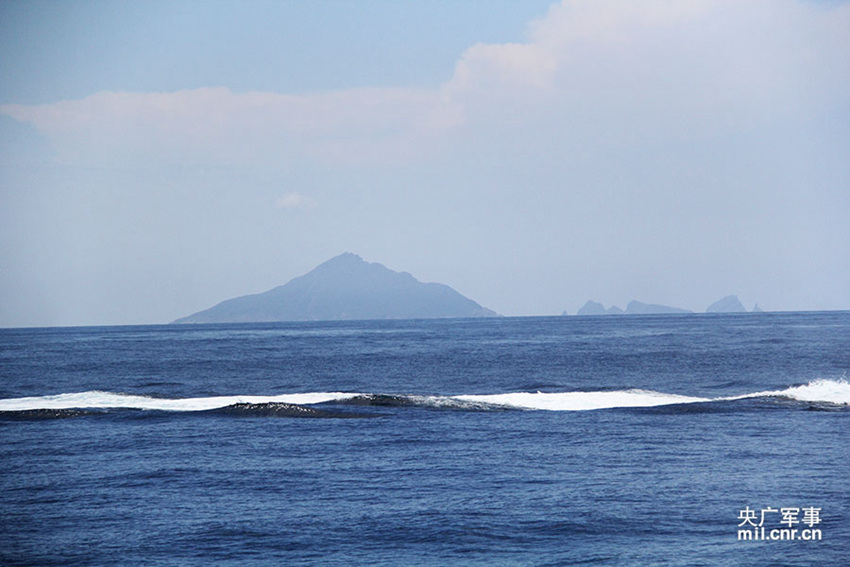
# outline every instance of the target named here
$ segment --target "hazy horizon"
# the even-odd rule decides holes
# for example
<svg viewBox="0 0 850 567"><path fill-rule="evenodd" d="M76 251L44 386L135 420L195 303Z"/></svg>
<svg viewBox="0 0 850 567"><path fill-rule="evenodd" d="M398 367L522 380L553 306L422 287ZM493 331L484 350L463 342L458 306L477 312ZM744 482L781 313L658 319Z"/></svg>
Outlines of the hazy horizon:
<svg viewBox="0 0 850 567"><path fill-rule="evenodd" d="M347 251L428 282L444 283L489 309L508 316L573 314L588 300L623 307L632 299L698 311L732 293L750 310L756 302L765 311L850 310L850 29L850 2L786 0L705 0L630 2L625 0L416 2L46 2L0 3L0 285L0 327L65 326L166 323L230 298L270 290Z"/></svg>
<svg viewBox="0 0 850 567"><path fill-rule="evenodd" d="M72 324L58 325L53 325L50 327L109 326L142 326L147 325L174 324L215 307L230 300L254 295L259 296L276 288L274 288L254 293L250 293L232 297L225 298L221 301L209 306L196 313L190 314L172 321L165 321L154 323L143 323L139 324L131 323L127 323L96 325L76 325ZM607 304L597 301L591 298L584 303L597 303L606 308L622 309L623 310L615 315L630 317L642 314L640 313L630 313L624 309L631 303L637 303L647 307L670 307L675 309L679 307L674 305L656 304L648 304L642 301L638 298L634 298L628 302L622 305ZM744 305L746 312L742 313L732 313L738 315L742 315L764 313L773 313L777 314L788 313L799 313L802 311L794 310L762 310L761 306L757 302L751 306ZM584 318L588 316L577 312L565 311L559 314L521 315L505 315L498 313L494 316L501 317L552 317L577 316ZM663 313L659 312L647 313L647 315L657 316L662 315L694 315L713 314L707 310L710 305L703 309L689 310L684 313ZM43 326L37 325L24 325L13 327L3 327L6 328L43 328ZM286 319L281 322L303 322L308 320L302 319L294 319L290 320ZM329 318L322 320L331 321L351 321L351 319L343 319ZM846 310L813 310L813 312L848 311ZM590 316L602 316L609 317L613 314L609 312L604 314L595 314ZM730 295L718 298L717 301L733 296L737 298L737 294L730 294ZM379 262L374 262L364 259L366 262L384 265ZM291 282L291 280L281 285L275 287L282 287ZM359 257L356 253L350 252L346 252L342 254L353 254ZM292 279L298 279L306 274L302 274ZM384 266L391 270L393 269L389 266ZM731 314L724 312L720 312L723 314ZM487 309L487 306L480 306ZM758 311L754 310L758 306Z"/></svg>

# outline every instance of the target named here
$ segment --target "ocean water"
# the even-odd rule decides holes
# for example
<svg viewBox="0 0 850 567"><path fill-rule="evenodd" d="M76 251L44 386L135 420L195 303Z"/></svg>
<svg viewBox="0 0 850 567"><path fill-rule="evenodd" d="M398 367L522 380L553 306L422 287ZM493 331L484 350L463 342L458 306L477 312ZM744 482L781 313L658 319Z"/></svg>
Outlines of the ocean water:
<svg viewBox="0 0 850 567"><path fill-rule="evenodd" d="M848 565L850 542L850 312L775 314L527 318L0 330L0 564L5 565L745 565Z"/></svg>

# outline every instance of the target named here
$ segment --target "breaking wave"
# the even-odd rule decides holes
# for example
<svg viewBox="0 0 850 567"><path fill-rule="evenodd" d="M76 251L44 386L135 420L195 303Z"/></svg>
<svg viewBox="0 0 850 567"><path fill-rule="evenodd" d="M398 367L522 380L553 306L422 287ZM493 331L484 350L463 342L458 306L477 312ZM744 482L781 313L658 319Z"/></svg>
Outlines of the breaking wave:
<svg viewBox="0 0 850 567"><path fill-rule="evenodd" d="M562 393L512 393L489 395L472 395L456 396L461 400L522 409L561 411L578 411L600 409L635 407L649 407L664 405L703 402L712 401L707 398L691 397L637 389L621 391L568 392Z"/></svg>
<svg viewBox="0 0 850 567"><path fill-rule="evenodd" d="M335 411L327 405L387 407L400 408L408 406L472 411L517 410L579 411L603 409L652 407L679 404L699 404L761 398L776 398L801 402L839 406L850 406L850 383L843 380L818 380L780 390L763 391L738 396L711 398L687 396L640 389L605 391L546 393L542 392L521 392L479 395L430 396L426 395L325 392L296 393L273 396L225 396L171 399L97 391L0 400L0 413L7 416L17 413L20 418L28 414L34 417L59 416L68 417L118 409L155 410L171 412L214 412L232 415L290 417L371 417L378 415ZM326 404L319 408L312 406Z"/></svg>
<svg viewBox="0 0 850 567"><path fill-rule="evenodd" d="M821 403L829 403L839 405L850 405L850 383L843 379L837 380L818 379L807 384L790 387L784 390L774 391L765 391L738 397L739 398L776 397L804 402Z"/></svg>
<svg viewBox="0 0 850 567"><path fill-rule="evenodd" d="M352 396L352 394L334 392L330 393L315 393L289 394L274 396L223 396L196 398L172 399L98 391L89 391L46 396L0 400L0 411L13 411L43 409L57 410L62 409L132 409L174 411L209 411L242 404L275 404L308 405L334 401Z"/></svg>

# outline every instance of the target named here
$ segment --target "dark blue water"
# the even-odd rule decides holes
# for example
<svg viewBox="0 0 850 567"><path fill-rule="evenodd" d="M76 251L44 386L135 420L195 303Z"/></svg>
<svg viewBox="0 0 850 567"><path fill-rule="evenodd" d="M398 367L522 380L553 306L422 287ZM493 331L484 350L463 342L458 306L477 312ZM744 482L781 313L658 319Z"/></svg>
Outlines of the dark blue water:
<svg viewBox="0 0 850 567"><path fill-rule="evenodd" d="M0 330L0 564L7 565L763 565L843 565L850 554L850 387L845 380L850 364L850 313L510 319ZM744 508L766 513L765 527L781 528L779 508L800 509L795 528L820 529L820 541L739 541L737 532ZM819 523L805 526L803 510L817 508ZM601 409L577 411L589 403Z"/></svg>

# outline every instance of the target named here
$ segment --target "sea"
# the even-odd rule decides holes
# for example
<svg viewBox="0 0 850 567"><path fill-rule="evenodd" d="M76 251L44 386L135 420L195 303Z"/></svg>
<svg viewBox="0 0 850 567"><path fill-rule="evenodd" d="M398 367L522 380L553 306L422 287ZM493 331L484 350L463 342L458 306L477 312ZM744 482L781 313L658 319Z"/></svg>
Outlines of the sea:
<svg viewBox="0 0 850 567"><path fill-rule="evenodd" d="M850 312L558 317L15 329L0 329L0 565L181 565L558 566L562 565L769 566L849 565L850 553Z"/></svg>

